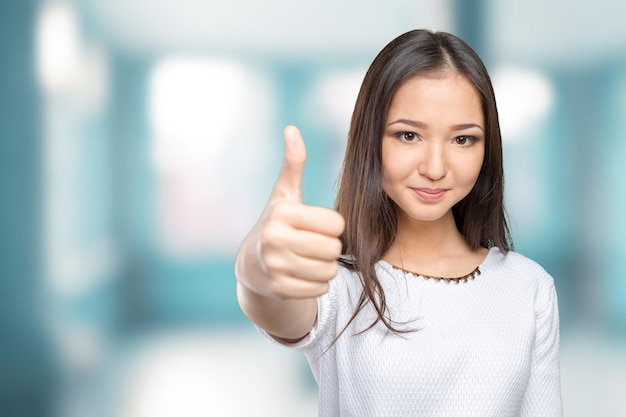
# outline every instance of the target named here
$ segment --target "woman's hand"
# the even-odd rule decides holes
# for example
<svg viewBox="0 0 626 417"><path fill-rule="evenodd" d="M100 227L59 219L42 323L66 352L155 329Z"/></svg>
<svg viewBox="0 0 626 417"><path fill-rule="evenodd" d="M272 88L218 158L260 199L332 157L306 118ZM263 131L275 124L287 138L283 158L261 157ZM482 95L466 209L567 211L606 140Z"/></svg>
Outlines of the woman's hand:
<svg viewBox="0 0 626 417"><path fill-rule="evenodd" d="M267 299L282 300L296 300L313 299L329 290L329 281L335 277L338 269L337 259L341 253L341 243L339 237L344 230L345 222L342 216L334 210L322 207L309 206L302 204L302 177L306 159L305 144L298 129L294 126L287 126L284 131L285 141L285 153L283 166L268 203L258 222L243 242L238 254L235 269L239 285L238 296L240 304L248 316L265 315L264 310L271 310L271 316L281 312L279 303L268 309L263 308L260 304L268 305ZM266 322L265 317L258 320L251 316L254 322ZM284 313L292 313L286 306ZM284 303L291 306L298 304Z"/></svg>

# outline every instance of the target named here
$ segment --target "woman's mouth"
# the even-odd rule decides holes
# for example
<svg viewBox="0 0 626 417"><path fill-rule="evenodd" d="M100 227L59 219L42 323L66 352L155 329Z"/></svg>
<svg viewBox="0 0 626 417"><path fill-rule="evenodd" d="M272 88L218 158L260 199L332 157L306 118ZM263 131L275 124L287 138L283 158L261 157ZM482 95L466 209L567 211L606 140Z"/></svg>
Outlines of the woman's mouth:
<svg viewBox="0 0 626 417"><path fill-rule="evenodd" d="M425 188L411 188L421 199L425 201L432 202L436 201L442 198L447 191L446 189L442 189L438 188L439 189Z"/></svg>

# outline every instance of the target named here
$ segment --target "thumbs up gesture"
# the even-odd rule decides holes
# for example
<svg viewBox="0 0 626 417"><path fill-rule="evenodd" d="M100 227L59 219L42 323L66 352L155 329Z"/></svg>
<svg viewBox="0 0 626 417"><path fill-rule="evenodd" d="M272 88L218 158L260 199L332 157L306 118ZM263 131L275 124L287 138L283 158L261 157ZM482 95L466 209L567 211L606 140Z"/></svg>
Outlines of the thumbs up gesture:
<svg viewBox="0 0 626 417"><path fill-rule="evenodd" d="M337 259L341 253L341 243L338 237L343 232L345 224L343 217L337 212L328 208L303 205L302 200L302 179L306 158L306 148L299 130L294 126L288 126L284 129L285 151L283 166L268 203L258 222L243 242L236 261L235 270L239 285L261 297L284 300L312 299L328 291L329 281L336 275L338 268Z"/></svg>

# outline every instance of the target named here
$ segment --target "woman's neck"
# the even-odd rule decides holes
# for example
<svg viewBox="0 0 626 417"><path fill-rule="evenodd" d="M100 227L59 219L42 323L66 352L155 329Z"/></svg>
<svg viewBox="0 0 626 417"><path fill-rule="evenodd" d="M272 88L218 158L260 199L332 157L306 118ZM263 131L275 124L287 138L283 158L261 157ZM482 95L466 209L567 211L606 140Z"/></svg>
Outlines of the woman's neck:
<svg viewBox="0 0 626 417"><path fill-rule="evenodd" d="M456 251L468 247L464 238L457 228L452 212L452 210L438 220L426 222L415 221L405 216L398 216L398 227L396 237L394 244L400 245L403 251L416 253L420 254L424 257L435 257L443 255L452 251Z"/></svg>
<svg viewBox="0 0 626 417"><path fill-rule="evenodd" d="M438 276L445 276L462 275L467 272L466 269L474 269L486 255L486 249L472 250L456 226L451 210L445 216L438 220L430 222L420 222L398 216L398 229L396 237L390 248L382 258L389 263L415 272Z"/></svg>

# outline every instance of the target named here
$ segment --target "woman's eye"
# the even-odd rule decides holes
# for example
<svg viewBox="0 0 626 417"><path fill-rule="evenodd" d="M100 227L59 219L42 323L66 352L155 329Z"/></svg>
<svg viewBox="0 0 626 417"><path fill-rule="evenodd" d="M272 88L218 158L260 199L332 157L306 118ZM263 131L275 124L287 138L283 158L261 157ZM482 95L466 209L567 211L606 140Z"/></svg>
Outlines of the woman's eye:
<svg viewBox="0 0 626 417"><path fill-rule="evenodd" d="M412 132L402 132L398 133L398 135L399 138L406 142L413 142L417 140L418 139L418 135Z"/></svg>
<svg viewBox="0 0 626 417"><path fill-rule="evenodd" d="M460 145L464 145L466 146L471 144L477 140L474 137L470 136L459 136L454 139L454 140L456 144Z"/></svg>

